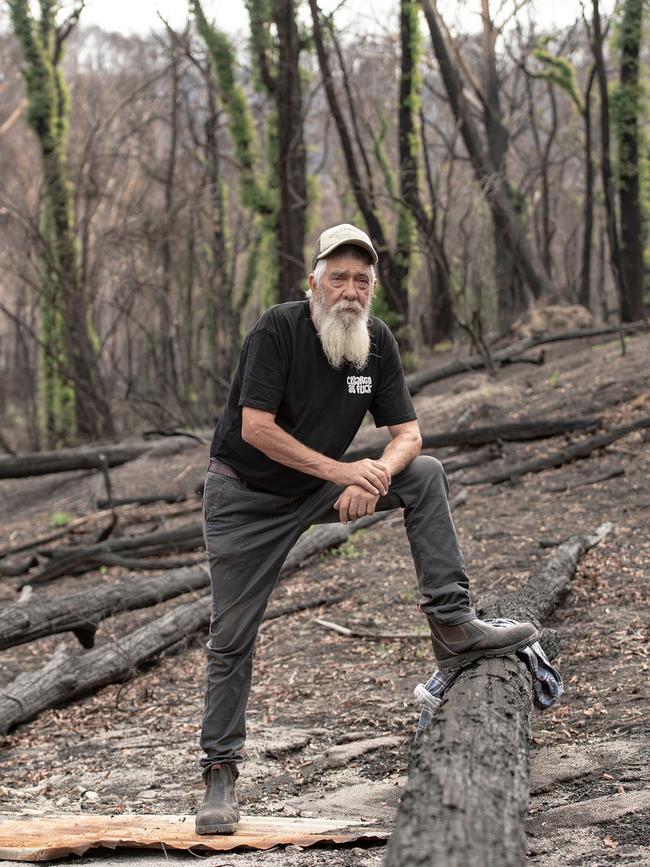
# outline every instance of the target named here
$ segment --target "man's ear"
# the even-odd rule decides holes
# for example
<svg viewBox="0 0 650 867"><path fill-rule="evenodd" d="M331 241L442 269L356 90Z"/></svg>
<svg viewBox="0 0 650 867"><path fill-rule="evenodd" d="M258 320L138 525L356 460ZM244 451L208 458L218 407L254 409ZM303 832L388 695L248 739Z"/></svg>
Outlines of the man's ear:
<svg viewBox="0 0 650 867"><path fill-rule="evenodd" d="M314 274L313 272L309 274L308 281L309 287L312 293L313 294L318 291L318 285Z"/></svg>

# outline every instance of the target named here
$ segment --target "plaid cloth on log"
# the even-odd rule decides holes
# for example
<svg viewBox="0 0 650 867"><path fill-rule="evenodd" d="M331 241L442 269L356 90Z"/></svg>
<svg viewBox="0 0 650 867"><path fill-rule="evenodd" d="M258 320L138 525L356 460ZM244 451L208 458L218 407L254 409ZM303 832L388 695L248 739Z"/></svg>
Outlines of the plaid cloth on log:
<svg viewBox="0 0 650 867"><path fill-rule="evenodd" d="M564 691L562 679L557 669L552 666L539 642L536 642L515 652L525 662L532 676L533 696L535 706L542 710L549 708L560 698ZM419 683L414 690L414 696L421 704L421 711L415 735L416 741L430 724L432 717L439 707L445 692L461 674L462 668L441 671L437 669L426 683ZM484 621L497 626L509 625L516 621L505 618L497 618Z"/></svg>

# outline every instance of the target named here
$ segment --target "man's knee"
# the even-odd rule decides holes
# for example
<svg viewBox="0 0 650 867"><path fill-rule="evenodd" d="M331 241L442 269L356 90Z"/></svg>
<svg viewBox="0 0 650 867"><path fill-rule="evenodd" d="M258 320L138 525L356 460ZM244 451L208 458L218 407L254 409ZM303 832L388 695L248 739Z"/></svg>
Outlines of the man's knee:
<svg viewBox="0 0 650 867"><path fill-rule="evenodd" d="M436 457L425 455L420 455L413 460L408 469L418 478L424 481L439 480L445 477L444 469L442 464Z"/></svg>
<svg viewBox="0 0 650 867"><path fill-rule="evenodd" d="M211 620L209 638L206 645L209 656L214 655L235 659L247 656L252 651L263 616L264 608L256 606L255 610L242 611L237 609L213 615Z"/></svg>

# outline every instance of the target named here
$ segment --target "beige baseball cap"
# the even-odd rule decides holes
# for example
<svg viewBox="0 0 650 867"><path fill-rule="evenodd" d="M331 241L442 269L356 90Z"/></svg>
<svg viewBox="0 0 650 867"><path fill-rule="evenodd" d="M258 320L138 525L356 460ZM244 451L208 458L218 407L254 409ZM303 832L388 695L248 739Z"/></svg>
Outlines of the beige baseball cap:
<svg viewBox="0 0 650 867"><path fill-rule="evenodd" d="M343 245L348 244L359 246L371 256L373 264L377 264L378 256L369 237L365 232L350 224L344 223L330 228L324 231L317 240L314 249L312 261L312 270L314 269L318 260L328 257L335 249Z"/></svg>

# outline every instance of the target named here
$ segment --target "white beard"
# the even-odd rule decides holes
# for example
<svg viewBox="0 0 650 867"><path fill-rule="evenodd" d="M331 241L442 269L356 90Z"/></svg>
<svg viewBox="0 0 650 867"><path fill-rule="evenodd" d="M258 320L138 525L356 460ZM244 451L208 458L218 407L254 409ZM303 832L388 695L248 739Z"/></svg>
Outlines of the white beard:
<svg viewBox="0 0 650 867"><path fill-rule="evenodd" d="M323 303L319 298L313 298L313 318L318 330L322 346L328 361L332 367L338 370L346 360L358 370L363 369L366 365L370 349L370 337L368 322L370 303L365 309L356 301L341 300L326 311Z"/></svg>

